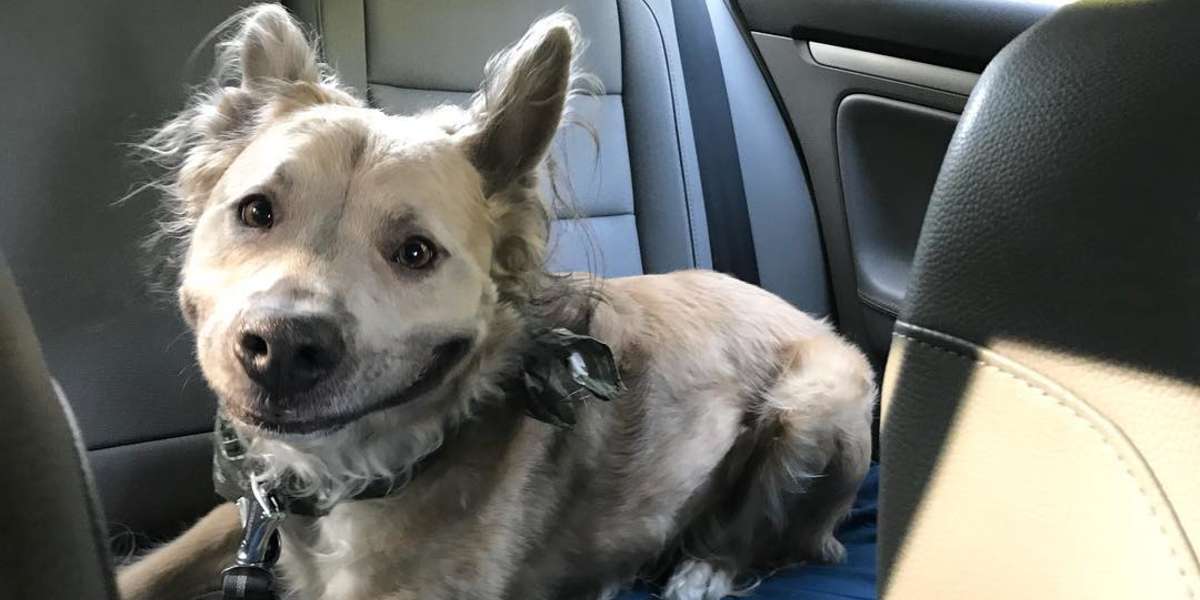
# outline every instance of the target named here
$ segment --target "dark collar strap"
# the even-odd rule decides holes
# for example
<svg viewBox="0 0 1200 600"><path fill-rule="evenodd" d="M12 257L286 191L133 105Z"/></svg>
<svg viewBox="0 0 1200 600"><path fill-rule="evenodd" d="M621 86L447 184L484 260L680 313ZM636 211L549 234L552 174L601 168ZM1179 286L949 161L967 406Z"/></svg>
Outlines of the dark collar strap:
<svg viewBox="0 0 1200 600"><path fill-rule="evenodd" d="M247 458L243 443L225 414L218 412L215 430L215 442L213 479L216 492L227 500L235 502L244 497L251 496L250 474L253 470L247 463ZM329 511L320 507L315 496L288 494L288 489L296 489L286 481L272 485L272 492L285 513L313 517L325 516ZM391 479L377 479L349 500L356 501L386 497L398 489ZM423 459L414 468L414 472L431 462L439 452L435 451Z"/></svg>

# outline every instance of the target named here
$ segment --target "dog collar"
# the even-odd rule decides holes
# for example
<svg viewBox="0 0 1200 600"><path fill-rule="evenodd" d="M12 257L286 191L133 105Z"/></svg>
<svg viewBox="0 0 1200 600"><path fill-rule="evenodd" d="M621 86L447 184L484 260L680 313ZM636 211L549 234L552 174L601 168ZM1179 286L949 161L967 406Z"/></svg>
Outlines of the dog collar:
<svg viewBox="0 0 1200 600"><path fill-rule="evenodd" d="M287 514L316 517L327 515L331 508L319 502L316 496L288 493L299 488L288 481L268 481L257 473L248 459L244 444L227 416L218 410L214 432L213 480L217 493L226 499L237 503L241 511L243 535L234 564L222 572L224 600L271 600L275 598L271 570L279 556L277 529ZM521 371L500 387L508 401L522 403L528 416L563 429L571 429L576 423L575 404L590 396L606 401L614 399L624 388L610 348L598 340L559 327L536 332L524 356ZM378 479L347 501L384 498L404 488L390 479ZM412 465L410 481L435 461L441 453L441 447Z"/></svg>
<svg viewBox="0 0 1200 600"><path fill-rule="evenodd" d="M226 415L218 411L214 437L213 479L216 492L227 500L236 502L244 498L268 497L280 513L314 517L324 516L330 511L321 505L315 496L289 493L299 486L290 485L290 481L268 481L260 477L249 463L243 443ZM379 479L372 482L349 500L363 500L385 497L394 491L390 480ZM435 451L414 466L414 471L431 460L438 453ZM264 506L265 511L273 507Z"/></svg>
<svg viewBox="0 0 1200 600"><path fill-rule="evenodd" d="M520 373L500 387L510 401L522 402L528 416L564 429L571 429L576 423L575 404L589 396L609 401L624 389L610 347L594 338L559 328L546 330L535 335L523 361ZM227 416L218 410L214 432L214 483L217 493L231 501L254 495L253 486L257 476L248 462L244 444ZM284 513L306 516L323 516L330 511L323 508L316 497L288 493L299 486L289 485L289 481L261 482L259 491L273 495ZM372 482L349 501L384 498L400 489L390 479L380 479ZM435 461L440 452L435 450L411 468L414 477Z"/></svg>

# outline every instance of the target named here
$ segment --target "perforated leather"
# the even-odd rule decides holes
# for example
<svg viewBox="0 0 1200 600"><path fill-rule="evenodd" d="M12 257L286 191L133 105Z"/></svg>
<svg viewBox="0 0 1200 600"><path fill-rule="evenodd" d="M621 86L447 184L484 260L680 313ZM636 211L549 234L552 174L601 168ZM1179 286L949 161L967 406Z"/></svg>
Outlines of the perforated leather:
<svg viewBox="0 0 1200 600"><path fill-rule="evenodd" d="M1192 147L1200 135L1200 57L1195 51L1200 4L1182 0L1132 3L1085 3L1064 9L1015 40L986 70L956 131L930 204L885 382L880 526L882 589L889 598L967 597L980 598L1197 598L1200 594L1196 549L1200 534L1200 482L1194 460L1200 453L1200 336L1200 177Z"/></svg>

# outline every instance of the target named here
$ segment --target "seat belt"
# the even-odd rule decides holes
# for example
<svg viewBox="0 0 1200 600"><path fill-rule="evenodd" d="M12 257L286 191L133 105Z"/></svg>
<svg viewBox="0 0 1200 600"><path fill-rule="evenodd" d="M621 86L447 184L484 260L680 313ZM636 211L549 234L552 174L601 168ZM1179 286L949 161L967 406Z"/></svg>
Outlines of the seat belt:
<svg viewBox="0 0 1200 600"><path fill-rule="evenodd" d="M321 38L321 44L326 62L335 68L342 83L352 88L360 98L369 100L367 76L365 22L364 0L317 0L317 25Z"/></svg>
<svg viewBox="0 0 1200 600"><path fill-rule="evenodd" d="M709 13L705 0L674 0L672 4L682 68L688 100L709 232L709 239L714 269L755 285L760 282L738 151L724 77Z"/></svg>

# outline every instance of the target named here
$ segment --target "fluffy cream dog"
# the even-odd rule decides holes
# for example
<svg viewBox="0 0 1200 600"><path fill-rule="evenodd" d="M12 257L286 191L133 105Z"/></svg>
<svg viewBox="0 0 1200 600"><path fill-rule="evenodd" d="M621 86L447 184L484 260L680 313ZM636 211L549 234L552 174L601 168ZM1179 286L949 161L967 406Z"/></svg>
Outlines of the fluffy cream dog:
<svg viewBox="0 0 1200 600"><path fill-rule="evenodd" d="M307 600L607 598L638 576L665 575L667 599L715 599L734 591L734 579L798 560L838 561L845 551L833 536L869 464L873 372L861 353L828 328L769 293L721 275L698 271L610 280L550 275L544 269L549 214L537 190L537 170L562 120L580 39L573 18L559 13L536 22L521 40L489 61L485 83L468 108L445 107L414 116L388 116L357 101L318 61L312 45L282 7L256 6L240 14L221 46L219 84L197 98L145 146L170 169L166 233L179 241L179 303L196 336L200 367L265 481L286 481L330 512L322 517L291 516L283 523L281 573L288 598ZM527 397L510 392L538 332L560 327L599 339L610 347L626 388L611 401L574 403L576 427L561 428L527 417ZM126 600L191 598L215 587L241 539L237 510L226 503L176 540L121 571L119 585ZM380 479L398 483L388 497L357 501L353 497Z"/></svg>

